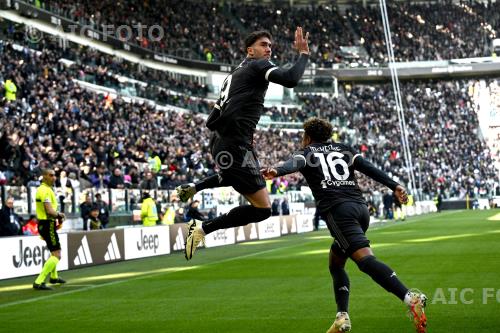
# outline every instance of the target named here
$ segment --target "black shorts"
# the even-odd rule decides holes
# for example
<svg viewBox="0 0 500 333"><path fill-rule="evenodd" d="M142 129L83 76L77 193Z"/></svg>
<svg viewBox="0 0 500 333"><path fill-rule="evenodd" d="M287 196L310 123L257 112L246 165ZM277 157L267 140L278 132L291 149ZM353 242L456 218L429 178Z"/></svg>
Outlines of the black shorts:
<svg viewBox="0 0 500 333"><path fill-rule="evenodd" d="M45 241L50 252L62 249L59 240L58 234L56 230L56 220L39 220L38 225L38 230L40 235Z"/></svg>
<svg viewBox="0 0 500 333"><path fill-rule="evenodd" d="M252 194L266 187L265 181L260 172L260 166L252 146L244 144L240 144L223 137L217 136L214 133L211 139L211 153L216 163L219 168L223 186L231 186L237 191L242 194Z"/></svg>
<svg viewBox="0 0 500 333"><path fill-rule="evenodd" d="M370 243L365 234L369 226L370 217L368 209L365 204L353 202L345 202L334 207L327 212L322 214L326 222L331 234L335 239L332 245L332 250L337 253L342 253L349 257L356 251L362 248L370 246Z"/></svg>

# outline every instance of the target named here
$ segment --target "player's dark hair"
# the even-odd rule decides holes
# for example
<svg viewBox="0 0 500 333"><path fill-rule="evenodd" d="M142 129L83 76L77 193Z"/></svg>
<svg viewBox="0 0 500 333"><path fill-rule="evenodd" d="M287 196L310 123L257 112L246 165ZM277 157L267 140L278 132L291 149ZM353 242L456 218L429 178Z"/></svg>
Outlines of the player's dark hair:
<svg viewBox="0 0 500 333"><path fill-rule="evenodd" d="M315 117L311 118L304 122L303 127L306 134L311 138L313 142L321 143L326 142L331 138L333 130L333 126L327 120L321 119Z"/></svg>
<svg viewBox="0 0 500 333"><path fill-rule="evenodd" d="M245 38L244 42L245 46L245 50L249 47L253 45L257 40L263 37L266 37L272 40L272 36L271 35L268 31L262 30L258 31L255 31L251 33Z"/></svg>

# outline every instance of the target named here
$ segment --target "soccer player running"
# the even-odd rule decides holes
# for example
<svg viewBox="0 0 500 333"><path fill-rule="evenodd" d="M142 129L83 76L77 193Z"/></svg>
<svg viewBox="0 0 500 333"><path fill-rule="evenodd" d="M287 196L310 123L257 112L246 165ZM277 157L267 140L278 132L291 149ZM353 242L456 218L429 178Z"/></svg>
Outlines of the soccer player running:
<svg viewBox="0 0 500 333"><path fill-rule="evenodd" d="M205 235L220 229L242 226L252 222L260 222L271 216L271 205L265 181L260 173L260 168L253 145L253 136L263 109L264 98L270 81L291 88L297 85L303 74L309 58L308 33L304 35L301 27L296 28L294 46L299 54L297 62L289 69L279 68L270 61L271 55L272 37L268 31L256 31L248 35L244 41L247 55L243 62L224 79L220 96L207 120L207 126L211 131L210 150L221 172L195 183L185 184L176 188L179 198L186 203L195 193L208 188L231 186L248 200L250 204L237 207L218 217L204 222L193 220L189 223L189 228L185 246L185 258L190 261L199 243L204 241Z"/></svg>
<svg viewBox="0 0 500 333"><path fill-rule="evenodd" d="M57 231L65 217L64 213L57 212L57 199L52 187L53 187L56 177L54 170L45 168L42 172L42 182L36 192L36 214L38 221L38 230L40 235L46 243L51 255L44 265L41 272L33 284L33 288L39 290L51 290L52 288L46 285L45 281L47 276L50 274L49 282L52 284L63 284L67 282L59 277L58 278L57 265L61 257L61 247Z"/></svg>
<svg viewBox="0 0 500 333"><path fill-rule="evenodd" d="M351 327L348 309L350 286L348 275L344 269L346 261L349 257L356 263L361 271L367 274L378 284L401 299L408 307L417 331L421 333L426 332L426 317L424 313L426 302L426 296L417 290L405 287L396 275L394 271L375 257L365 233L368 229L370 217L366 203L358 186L354 171L359 171L393 190L400 202L406 203L408 199L405 189L354 151L352 147L342 144L329 141L332 134L332 126L328 121L312 117L303 124L305 132L302 141L303 151L296 154L281 166L262 169L262 174L268 179L300 171L308 182L321 215L326 222L334 241L330 249L329 266L333 281L334 293L338 311L334 323L326 333L349 332Z"/></svg>

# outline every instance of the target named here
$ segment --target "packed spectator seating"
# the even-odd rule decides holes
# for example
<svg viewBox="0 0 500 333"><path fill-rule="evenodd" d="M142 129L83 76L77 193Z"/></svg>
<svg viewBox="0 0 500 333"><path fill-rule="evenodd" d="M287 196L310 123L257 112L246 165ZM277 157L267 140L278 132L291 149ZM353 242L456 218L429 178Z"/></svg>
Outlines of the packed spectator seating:
<svg viewBox="0 0 500 333"><path fill-rule="evenodd" d="M473 108L474 103L469 95L469 89L475 82L456 82L439 81L437 82L411 82L402 84L402 91L406 120L410 135L409 139L417 181L417 186L422 188L423 193L431 193L440 188L445 189L448 196L464 197L467 193L472 196L480 191L487 192L495 188L494 181L497 177L491 154L484 141L479 138L477 114ZM304 96L301 114L306 117L318 112L344 128L353 129L350 133L341 131L337 134L340 140L350 142L370 160L387 172L408 183L401 148L400 133L392 88L388 85L366 86L353 86L345 85L342 98L330 100L317 96Z"/></svg>
<svg viewBox="0 0 500 333"><path fill-rule="evenodd" d="M1 121L4 134L8 134L10 142L6 146L10 157L2 167L12 173L10 184L27 184L34 179L37 167L49 163L57 165L69 174L73 173L95 186L109 185L109 175L117 165L129 177L131 186L138 186L142 178L129 175L142 170L137 163L148 163L148 158L157 155L169 168L161 173L161 187L172 188L182 182L208 175L214 170L214 163L208 152L208 133L199 115L159 111L150 106L124 103L120 98L113 100L82 89L72 82L64 67L49 50L37 56L28 52L21 57L7 45L2 52L2 73L10 73L19 86L19 99L4 105ZM487 182L495 177L488 151L476 135L477 119L472 109L465 82L407 83L403 85L414 162L420 165L423 192L429 193L443 185L453 196L474 188L491 188L492 184ZM387 86L346 86L343 97L332 100L317 96L303 96L299 121L318 113L356 132L347 134L338 129L338 138L353 144L376 164L403 181L407 181L400 149L396 116L392 104L391 88ZM258 132L256 141L263 164L270 165L285 159L301 145L298 133L271 130ZM300 180L294 177L290 183L293 187ZM102 174L106 175L104 183L99 183ZM21 168L26 159L27 165Z"/></svg>
<svg viewBox="0 0 500 333"><path fill-rule="evenodd" d="M134 34L121 37L155 52L208 61L237 64L245 54L240 40L250 31L256 29L266 29L272 32L275 38L273 60L281 64L293 61L295 54L292 49L293 32L296 25L303 25L310 34L312 60L316 65L330 67L335 63L358 61L345 59L340 46L360 46L366 49L370 59L361 59L366 63L387 63L386 49L382 22L378 6L364 7L358 2L353 2L344 13L333 6L290 6L286 4L240 4L236 2L226 2L222 5L213 2L203 3L191 0L162 2L158 0L150 0L137 3L130 0L114 3L92 0L81 1L55 0L40 0L41 6L57 14L102 31L108 31L104 26L114 26L113 33L120 25L132 27L140 23L147 27L142 37L136 29L119 31ZM493 3L464 1L460 3L445 1L439 3L409 4L405 3L389 4L388 10L396 61L434 60L484 56L491 56L490 43L500 33L500 6L498 1ZM164 35L162 39L155 35L147 37L146 30L153 26L161 26Z"/></svg>
<svg viewBox="0 0 500 333"><path fill-rule="evenodd" d="M196 81L192 77L153 69L113 56L102 53L92 48L68 42L66 47L62 48L56 38L48 35L34 43L29 42L25 35L23 26L8 21L4 32L0 32L0 36L5 42L9 41L40 51L49 51L59 59L65 59L74 62L70 67L74 77L104 86L121 90L126 84L120 81L120 77L139 81L148 84L146 89L139 83L128 83L139 97L147 97L151 99L151 95L158 93L157 89L168 90L181 94L202 97L206 97L208 90L207 86Z"/></svg>
<svg viewBox="0 0 500 333"><path fill-rule="evenodd" d="M139 23L146 26L144 33L140 35L139 29L132 29L123 33L131 32L131 36L119 36L124 39L159 53L164 53L198 59L207 60L207 53L214 55L213 61L224 63L230 63L239 57L240 49L239 41L240 35L238 30L227 16L223 13L226 7L213 2L205 2L174 0L167 3L157 0L140 1L126 0L118 2L94 1L95 0L77 2L64 0L60 1L47 0L42 2L45 8L57 14L71 19L76 22L89 26L102 31L104 26L112 26L119 32L118 27L124 25L131 27ZM159 29L150 29L158 35L148 36L147 31L154 26L162 26L162 37ZM184 50L188 53L175 53Z"/></svg>
<svg viewBox="0 0 500 333"><path fill-rule="evenodd" d="M8 175L8 185L27 185L36 179L43 167L49 164L55 166L58 172L65 170L68 175L74 174L84 186L113 186L112 178L117 168L125 174L115 176L123 179L116 184L128 180L127 186L137 189L142 179L142 173L148 172L140 165L147 164L149 158L156 156L168 167L157 175L161 178L159 187L169 189L194 178L208 175L214 171L214 163L208 152L209 133L204 124L204 119L198 114L169 112L158 110L146 104L127 104L120 98L113 99L81 88L72 81L72 76L51 50L45 50L39 54L27 50L15 51L8 42L0 51L0 72L6 75L5 79L12 79L18 87L17 98L12 101L3 101L0 116L2 152L0 169ZM282 150L273 162L284 159L289 151ZM264 138L261 142L270 142L271 138Z"/></svg>
<svg viewBox="0 0 500 333"><path fill-rule="evenodd" d="M388 13L396 61L416 61L476 57L490 55L491 40L500 30L495 30L488 26L488 21L498 23L498 12L491 8L498 5L476 3L471 6L455 3L445 2L443 3L421 3L413 4L405 3L391 4L388 9ZM380 11L379 7L364 7L359 4L354 4L347 15L358 35L364 39L366 48L373 61L387 64L388 60Z"/></svg>
<svg viewBox="0 0 500 333"><path fill-rule="evenodd" d="M295 26L303 26L310 34L311 61L322 66L330 66L334 63L342 62L340 46L353 46L355 42L347 22L333 6L314 6L303 8L298 8L282 3L264 5L256 4L236 4L231 7L231 14L239 20L247 31L268 29L274 37L273 59L279 63L291 62L297 54L292 48Z"/></svg>
<svg viewBox="0 0 500 333"><path fill-rule="evenodd" d="M150 167L143 167L156 155L168 168L158 172L159 187L171 189L179 184L212 174L216 165L208 152L208 135L203 118L197 113L208 113L211 107L208 101L189 97L197 90L203 88L188 80L177 82L166 73L146 70L122 60L103 55L91 49L59 48L47 40L35 45L41 52L35 53L28 49L14 50L9 42L2 42L0 49L0 82L11 78L18 87L17 98L12 101L3 101L0 110L1 170L8 175L8 185L26 185L35 180L40 168L50 163L80 181L83 187L114 186L118 184L133 188L139 188ZM410 144L419 184L425 194L431 194L441 187L451 196L462 196L492 190L496 176L489 151L477 135L477 120L468 91L471 82L424 82L402 83L405 110L410 131ZM299 122L316 115L332 120L337 125L335 138L352 144L379 167L406 183L407 179L400 147L398 123L394 109L392 91L389 85L363 86L344 85L339 98L304 95L299 98L300 108L291 109L287 115L275 108L264 110L274 121ZM143 92L140 84L136 86L139 95L164 104L178 106L195 112L189 113L168 112L143 103L126 103L120 96L116 99L81 88L73 79L92 76L94 83L105 86L122 84L113 74L122 75L151 83ZM277 130L257 131L256 144L262 164L271 165L288 158L292 152L300 147L300 135L293 131ZM290 187L300 186L304 181L296 175L288 178ZM360 183L364 190L369 191L377 188L364 178ZM62 57L76 62L68 67L59 61Z"/></svg>

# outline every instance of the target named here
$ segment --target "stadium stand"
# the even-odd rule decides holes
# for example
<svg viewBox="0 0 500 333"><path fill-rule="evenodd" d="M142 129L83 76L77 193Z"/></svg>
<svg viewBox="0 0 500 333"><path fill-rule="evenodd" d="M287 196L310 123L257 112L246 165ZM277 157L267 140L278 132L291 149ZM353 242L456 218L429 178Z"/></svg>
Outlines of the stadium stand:
<svg viewBox="0 0 500 333"><path fill-rule="evenodd" d="M412 61L437 60L487 56L491 55L490 49L491 41L500 32L497 28L493 28L491 24L498 26L498 8L498 2L494 4L476 3L472 5L468 2L457 3L445 2L444 3L404 4L391 4L388 9L388 14L391 18L392 43L393 42L396 61ZM372 62L384 63L388 62L382 23L379 9L375 7L366 7L356 4L349 9L348 18L358 34L364 38L366 47Z"/></svg>
<svg viewBox="0 0 500 333"><path fill-rule="evenodd" d="M72 67L68 69L58 61L57 53L46 49L38 56L33 53L16 51L8 44L3 47L2 58L3 73L11 73L19 85L18 100L6 105L5 126L22 143L5 167L15 172L27 157L33 167L44 160L65 165L67 173L73 172L91 182L98 166L104 163L104 174L108 175L115 165L123 166L126 175L139 163L147 163L147 154L158 155L169 167L169 171L162 175L161 188L172 188L181 182L210 174L214 166L207 151L208 135L201 117L196 115L182 115L172 112L155 111L152 107L125 103L119 98L111 102L107 97L84 90L72 82ZM404 83L408 121L416 131L412 135L413 151L422 171L422 189L428 195L440 184L448 190L450 196L464 196L468 190L471 194L492 190L495 173L487 149L476 136L477 121L468 92L468 82ZM355 132L343 138L356 145L372 160L387 171L407 182L398 143L389 139L399 133L392 104L392 92L389 86L345 86L345 93L337 99L328 99L320 96L306 95L300 98L302 107L287 115L274 108L266 110L276 120L301 122L308 117L320 114ZM267 165L285 159L289 152L299 148L298 135L282 131L261 131L255 142L271 142L259 148ZM32 179L16 171L8 184L26 184ZM180 95L176 102L160 95L167 104L185 106L178 99L190 100L186 95ZM95 83L105 85L106 71L102 72L103 80L96 74ZM46 138L49 133L55 137L47 139L53 149L45 152ZM95 73L99 67L86 66L86 70ZM292 179L290 186L300 184L300 179ZM62 151L61 142L69 142ZM460 165L465 159L472 165ZM24 56L23 62L18 61L20 53ZM25 122L28 114L33 121ZM39 144L32 147L29 142ZM65 160L62 156L73 156ZM467 145L470 149L460 149ZM457 152L462 155L457 160Z"/></svg>
<svg viewBox="0 0 500 333"><path fill-rule="evenodd" d="M234 62L241 54L239 43L240 37L239 31L232 23L227 14L227 7L219 5L213 2L202 3L198 2L177 0L166 3L158 0L146 1L140 5L135 1L127 0L116 3L110 3L92 0L79 2L67 1L42 1L43 7L57 14L71 19L77 22L102 30L104 25L110 25L117 27L124 25L130 26L140 23L149 28L160 24L163 29L164 38L147 38L146 33L142 38L137 31L131 30L132 36L123 36L134 43L159 53L166 53L191 58L206 60L209 52L214 56L213 61L224 63ZM199 6L204 6L201 10Z"/></svg>
<svg viewBox="0 0 500 333"><path fill-rule="evenodd" d="M69 43L63 47L48 37L34 44L26 40L23 32L11 23L0 43L0 82L11 78L18 87L16 100L3 102L0 118L3 157L0 167L7 185L27 185L36 178L41 167L50 163L79 179L82 187L106 187L116 166L122 171L128 188L138 188L148 170L148 159L158 155L166 168L157 174L159 188L166 189L212 174L215 165L208 152L208 133L204 126L204 115L210 112L212 101L206 98L211 88L197 78L153 69L102 53L91 48ZM244 55L236 44L246 31L267 27L276 35L275 60L280 63L290 61L290 32L277 29L288 20L311 23L312 58L317 66L326 66L345 61L340 46L365 46L371 62L386 62L379 20L377 10L354 5L343 15L334 8L313 6L302 8L254 4L208 5L218 25L214 31L196 24L188 14L180 21L180 12L193 10L194 2L172 2L177 12L167 20L155 10L157 3L151 0L145 12L123 6L113 7L93 2L41 1L41 6L56 13L96 27L102 24L161 23L171 28L167 46L150 43L142 45L164 53L187 45L197 53L181 55L206 60L205 50L209 44L215 60L235 64ZM411 129L410 147L419 176L417 183L426 197L430 199L440 187L447 197L488 195L497 189L498 182L492 153L478 134L478 120L471 91L478 81L420 81L402 83L406 117ZM299 124L309 117L320 115L336 124L336 138L351 143L378 166L402 182L408 182L397 135L399 131L391 87L385 84L365 85L343 83L338 97L301 93L296 101L298 105L284 110L278 106L266 108L264 113L273 121ZM489 42L499 27L499 14L492 9L499 4L460 5L439 3L430 5L408 5L390 8L396 47L396 56L399 61L449 58L487 55ZM292 151L300 148L300 134L292 130L259 130L255 139L262 164L270 165L287 158ZM79 81L116 90L119 97L85 88ZM359 184L369 194L381 190L362 176ZM290 189L299 188L304 182L298 175L286 178ZM428 6L447 12L455 24L451 26L442 15L432 14ZM462 32L469 25L477 27L469 35ZM129 102L129 96L145 98L140 102ZM257 24L250 19L257 16L265 18ZM408 17L421 23L408 26ZM410 35L422 35L417 43ZM459 34L465 39L452 38L452 33ZM326 21L325 12L336 19ZM445 27L436 33L435 27L441 25ZM165 107L154 106L149 100ZM366 42L356 44L362 37Z"/></svg>
<svg viewBox="0 0 500 333"><path fill-rule="evenodd" d="M105 25L116 27L123 25L131 26L140 23L148 27L161 25L165 35L160 41L139 37L137 31L131 30L130 41L156 52L203 60L207 60L207 53L211 53L210 60L216 62L238 64L244 53L239 42L248 30L268 28L276 37L274 60L280 63L292 62L294 54L292 50L293 31L281 27L302 24L310 30L312 61L319 66L331 66L336 63L347 62L387 63L386 50L380 13L377 7L363 7L355 2L343 13L331 6L289 6L285 4L245 4L227 3L220 5L212 2L202 3L191 1L171 1L166 4L157 0L147 1L141 5L133 1L122 1L117 5L95 0L75 2L71 1L40 1L42 7L57 14L103 31ZM491 55L491 42L500 32L499 3L469 2L454 3L450 2L417 4L389 4L393 44L397 61L434 60L461 58ZM359 47L368 53L370 59L362 59L362 52L355 57L347 57L340 47ZM194 11L200 15L193 16Z"/></svg>

